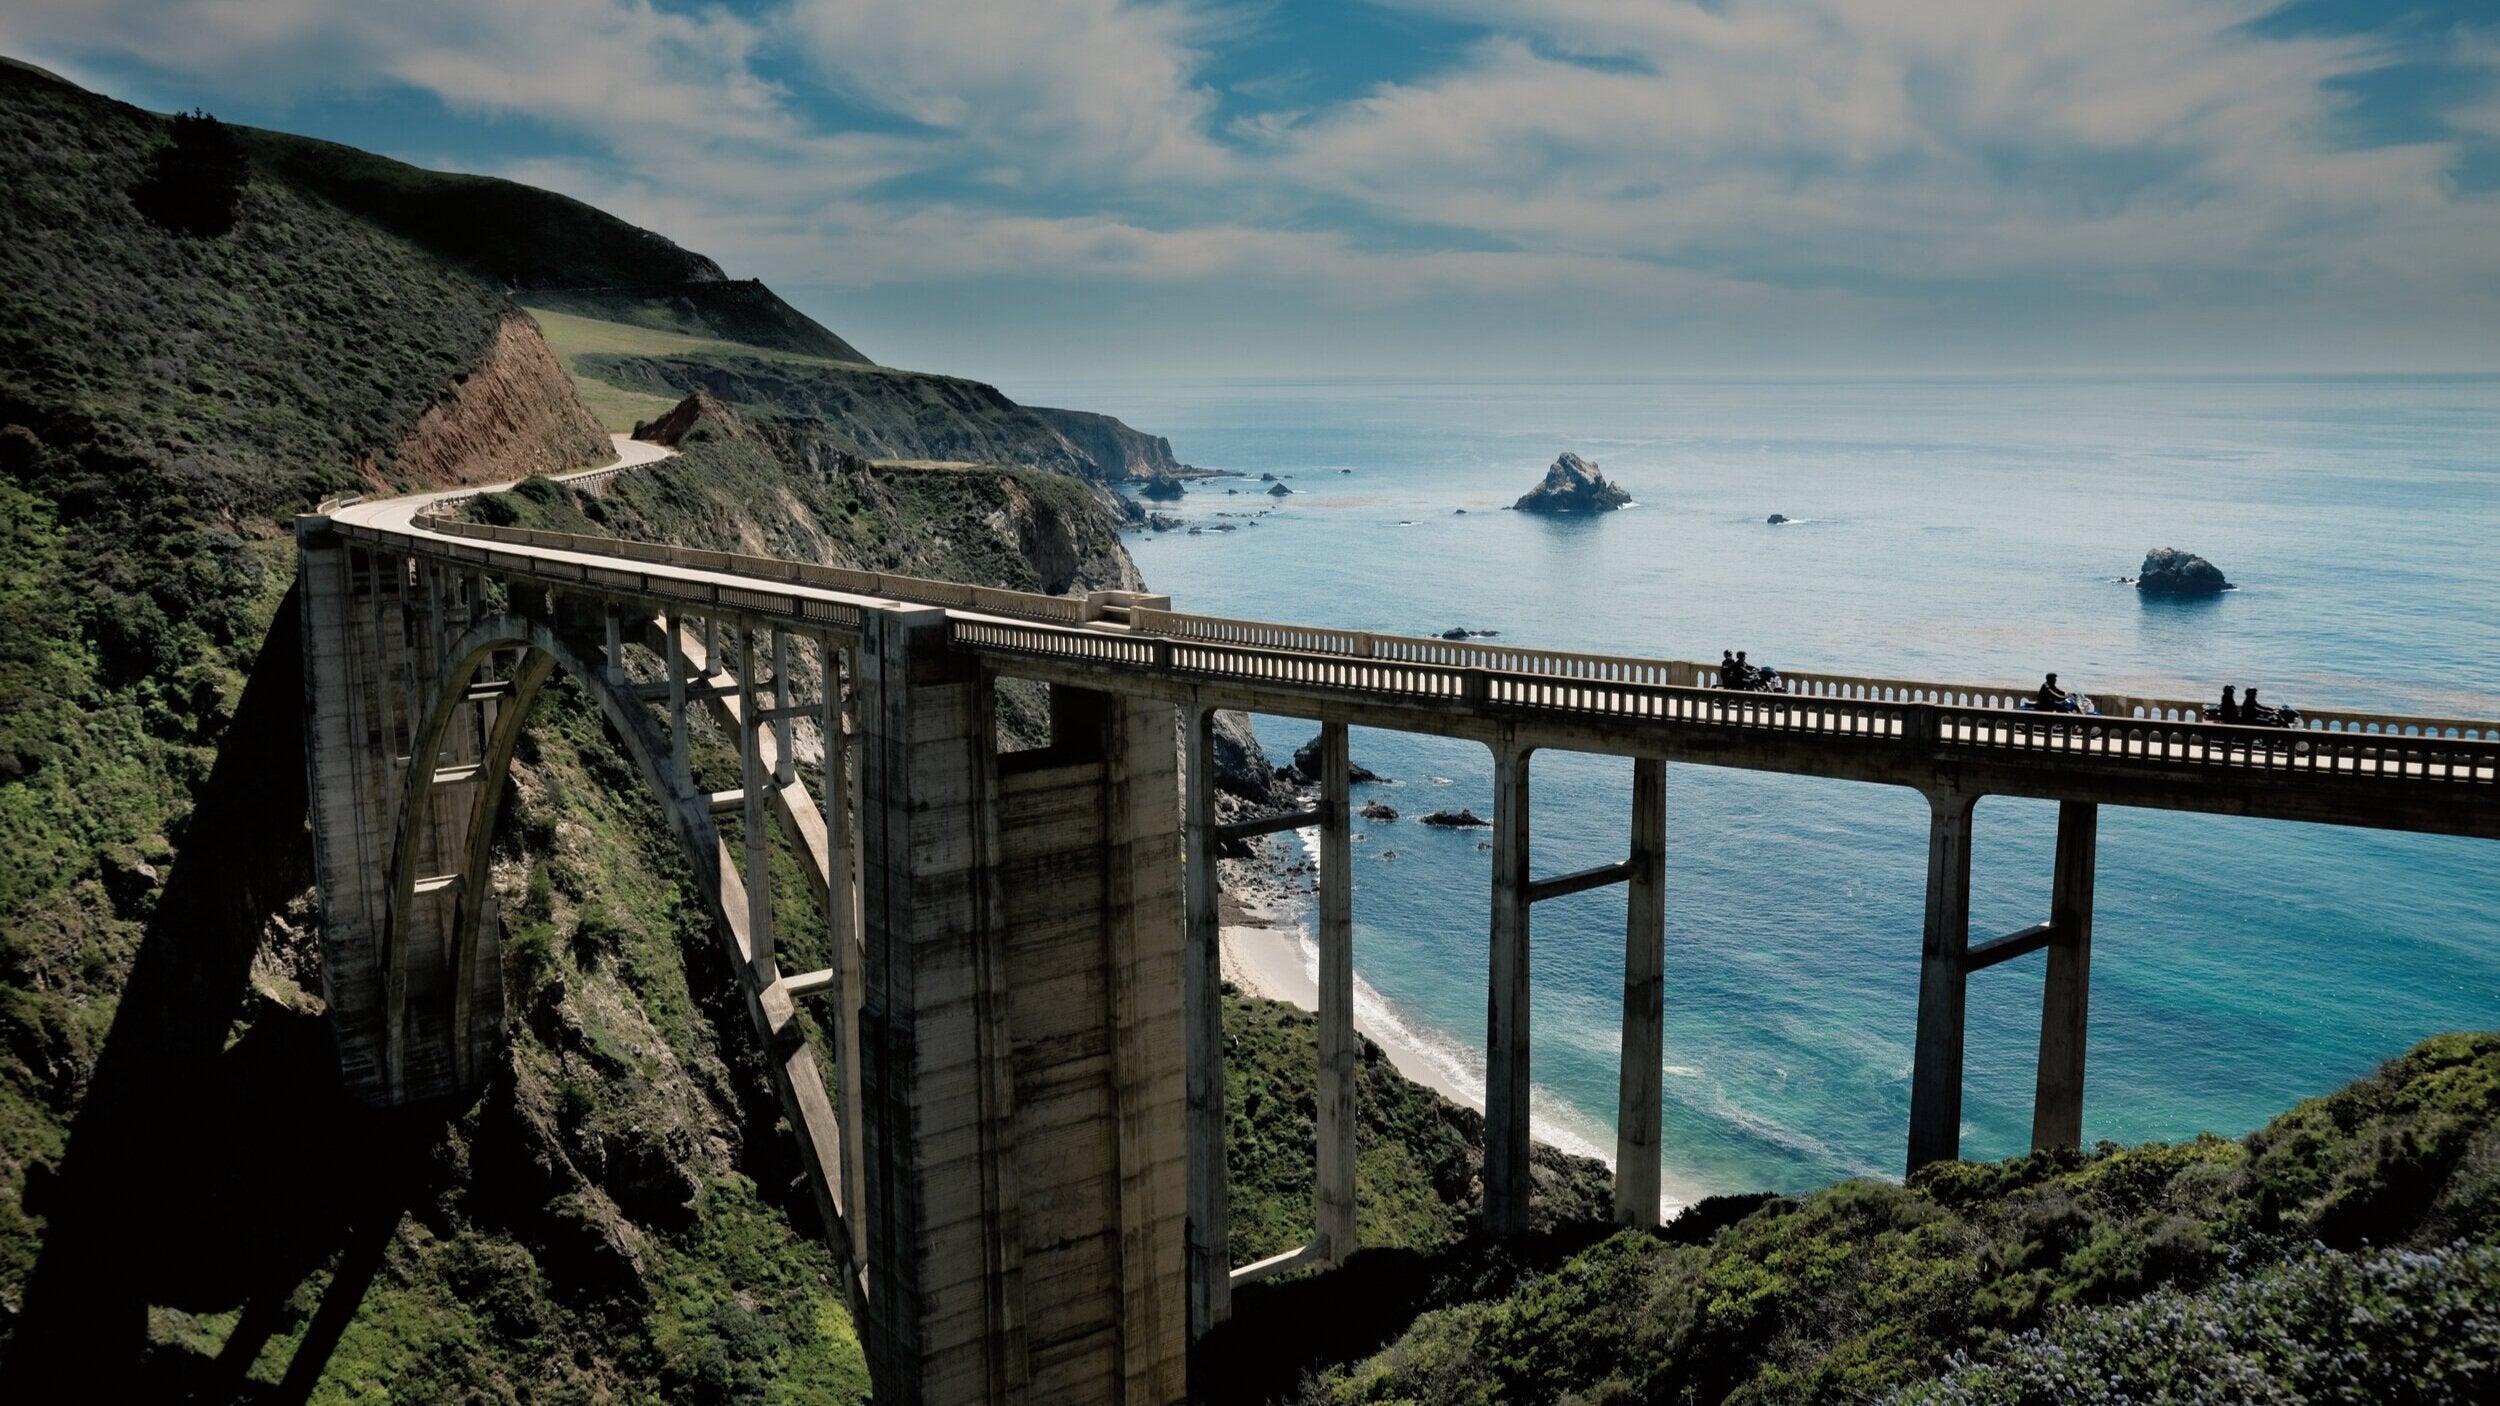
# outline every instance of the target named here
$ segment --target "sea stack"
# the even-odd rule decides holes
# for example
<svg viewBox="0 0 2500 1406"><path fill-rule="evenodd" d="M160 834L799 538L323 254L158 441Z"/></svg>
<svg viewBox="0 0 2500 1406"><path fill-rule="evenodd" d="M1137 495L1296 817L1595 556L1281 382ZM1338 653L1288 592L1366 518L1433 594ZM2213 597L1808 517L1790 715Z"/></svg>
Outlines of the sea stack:
<svg viewBox="0 0 2500 1406"><path fill-rule="evenodd" d="M1604 512L1618 509L1632 502L1631 494L1605 479L1597 465L1567 451L1554 462L1537 488L1519 499L1513 506L1516 510L1549 513Z"/></svg>
<svg viewBox="0 0 2500 1406"><path fill-rule="evenodd" d="M2136 583L2140 591L2156 594L2191 596L2214 594L2235 588L2217 567L2205 558L2168 547L2149 550L2143 562Z"/></svg>

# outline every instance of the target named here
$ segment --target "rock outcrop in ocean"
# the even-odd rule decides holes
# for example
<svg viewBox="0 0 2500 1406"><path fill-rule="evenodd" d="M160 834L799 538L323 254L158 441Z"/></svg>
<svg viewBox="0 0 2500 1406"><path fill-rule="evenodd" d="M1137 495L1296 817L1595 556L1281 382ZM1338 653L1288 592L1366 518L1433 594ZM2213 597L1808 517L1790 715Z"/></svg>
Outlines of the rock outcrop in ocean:
<svg viewBox="0 0 2500 1406"><path fill-rule="evenodd" d="M2162 546L2147 552L2136 580L2137 589L2148 593L2174 595L2206 595L2234 589L2219 568L2203 557Z"/></svg>
<svg viewBox="0 0 2500 1406"><path fill-rule="evenodd" d="M1598 512L1617 510L1633 501L1630 493L1605 479L1596 464L1566 451L1550 467L1540 485L1513 504L1516 510L1551 513Z"/></svg>
<svg viewBox="0 0 2500 1406"><path fill-rule="evenodd" d="M1322 774L1321 736L1316 735L1298 748L1291 763L1278 773L1288 781L1308 786L1320 785ZM1376 783L1385 780L1359 763L1349 760L1349 781L1354 784Z"/></svg>

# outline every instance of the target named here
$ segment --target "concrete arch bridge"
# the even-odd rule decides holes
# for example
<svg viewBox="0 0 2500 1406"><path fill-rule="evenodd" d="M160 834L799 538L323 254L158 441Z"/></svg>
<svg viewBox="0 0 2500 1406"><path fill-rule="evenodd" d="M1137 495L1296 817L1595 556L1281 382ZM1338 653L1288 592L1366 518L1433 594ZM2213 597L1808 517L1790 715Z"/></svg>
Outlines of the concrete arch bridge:
<svg viewBox="0 0 2500 1406"><path fill-rule="evenodd" d="M298 520L313 807L327 989L349 1086L379 1104L471 1091L502 1039L501 973L487 857L504 776L536 695L559 669L595 699L670 821L736 974L858 1315L881 1401L1181 1401L1192 1337L1226 1316L1234 1285L1353 1251L1355 1130L1347 729L1354 724L1472 739L1496 759L1487 979L1485 1221L1498 1234L1528 1224L1530 915L1539 901L1614 883L1628 886L1616 1208L1631 1225L1657 1219L1667 762L1743 767L1913 787L1931 802L1930 851L1907 1165L1956 1154L1967 978L2001 961L2046 952L2034 1143L2072 1146L2081 1131L2096 818L2105 803L2500 838L2500 737L2486 721L2323 713L2292 733L2203 723L2192 701L2101 695L2096 719L2016 713L2010 690L1802 673L1783 697L1721 690L1712 666L1392 636L1177 613L1162 596L1048 597L766 559L456 522L439 495L332 506ZM1318 1147L1312 1240L1253 1266L1228 1262L1215 853L1227 839L1314 825L1320 830ZM1625 856L1560 876L1528 871L1530 758L1545 749L1635 758ZM2043 923L1981 942L1968 929L1972 809L1991 793L2060 801L2052 903ZM1214 810L1212 713L1222 708L1304 717L1321 724L1324 777L1316 809L1222 825ZM993 691L1003 677L1050 686L1051 745L1002 756L994 746ZM740 740L741 785L717 794L693 788L687 728L700 709ZM820 924L833 958L824 970L783 971L775 933ZM808 894L774 894L766 861L773 827L801 858ZM813 1001L835 1051L827 1069L794 1020Z"/></svg>

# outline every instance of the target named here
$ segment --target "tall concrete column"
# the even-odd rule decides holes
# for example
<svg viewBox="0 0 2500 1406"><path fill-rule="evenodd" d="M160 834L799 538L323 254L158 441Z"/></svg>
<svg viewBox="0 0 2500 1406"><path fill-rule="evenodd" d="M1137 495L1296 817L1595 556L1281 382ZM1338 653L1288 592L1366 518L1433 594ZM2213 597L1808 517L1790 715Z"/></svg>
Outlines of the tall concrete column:
<svg viewBox="0 0 2500 1406"><path fill-rule="evenodd" d="M1328 1263L1340 1263L1356 1249L1357 1046L1353 1018L1350 816L1350 763L1347 726L1327 721L1321 728L1322 811L1318 943L1318 1072L1315 1231Z"/></svg>
<svg viewBox="0 0 2500 1406"><path fill-rule="evenodd" d="M1971 819L1977 798L1952 792L1931 794L1931 834L1906 1169L1913 1172L1928 1163L1957 1158L1962 1095L1969 916Z"/></svg>
<svg viewBox="0 0 2500 1406"><path fill-rule="evenodd" d="M874 1276L863 1334L881 1403L1014 1402L1027 1390L1013 1178L1013 1110L1000 1102L1004 1061L996 972L1001 964L990 701L975 662L951 652L944 610L906 607L863 611L860 682L865 980L861 1013L868 1257Z"/></svg>
<svg viewBox="0 0 2500 1406"><path fill-rule="evenodd" d="M666 641L661 651L667 668L670 752L668 770L673 799L682 804L692 791L687 712L687 660L681 646L682 618L676 610L672 609L665 616Z"/></svg>
<svg viewBox="0 0 2500 1406"><path fill-rule="evenodd" d="M858 832L853 813L856 793L854 748L848 712L843 702L843 680L857 677L856 658L828 636L819 643L823 679L820 722L823 744L823 812L828 832L828 869L825 911L829 932L829 968L833 976L829 1032L835 1051L835 1107L840 1149L837 1198L849 1232L851 1264L864 1273L867 1263L866 1225L862 1204L865 1182L860 1025L860 1003L864 980L861 960Z"/></svg>
<svg viewBox="0 0 2500 1406"><path fill-rule="evenodd" d="M757 662L754 631L741 622L736 625L740 714L741 780L743 795L743 823L751 965L756 985L768 985L775 967L768 838L766 777L761 758L761 730L757 721L758 695L754 684Z"/></svg>
<svg viewBox="0 0 2500 1406"><path fill-rule="evenodd" d="M1635 760L1623 988L1614 1214L1619 1224L1644 1228L1658 1225L1660 1209L1664 965L1666 772L1663 759L1641 758Z"/></svg>
<svg viewBox="0 0 2500 1406"><path fill-rule="evenodd" d="M1188 1187L1186 1258L1190 1333L1193 1340L1230 1316L1229 1194L1225 1158L1225 1092L1220 965L1220 888L1215 791L1215 722L1212 710L1193 708L1186 714L1184 767L1185 927L1182 968L1184 1009L1185 1129Z"/></svg>
<svg viewBox="0 0 2500 1406"><path fill-rule="evenodd" d="M1186 1233L1188 1208L1182 955L1185 936L1176 710L1167 704L1115 696L1106 699L1105 751L1101 771L1104 882L1101 928L1113 1034L1111 1080L1119 1242L1114 1320L1119 1347L1118 1400L1137 1406L1183 1400L1187 1393L1188 1306ZM1063 1382L1066 1399L1102 1398L1075 1373L1048 1378L1037 1364L1034 1397L1048 1400L1047 1388ZM1025 852L1030 831L1001 836L1009 860ZM1027 1225L1028 1246L1044 1239L1047 1232ZM1028 1258L1028 1275L1043 1272ZM1019 1075L1036 1083L1038 1070Z"/></svg>
<svg viewBox="0 0 2500 1406"><path fill-rule="evenodd" d="M2086 1060L2086 1036L2094 881L2097 844L2097 806L2091 802L2061 802L2056 843L2050 925L2053 933L2047 952L2032 1143L2034 1150L2079 1147Z"/></svg>
<svg viewBox="0 0 2500 1406"><path fill-rule="evenodd" d="M1490 930L1485 1147L1483 1173L1485 1229L1496 1235L1525 1232L1529 1227L1531 1206L1529 866L1529 751L1507 738L1494 751L1495 772Z"/></svg>
<svg viewBox="0 0 2500 1406"><path fill-rule="evenodd" d="M619 605L612 601L604 604L602 611L604 634L604 651L603 670L611 686L624 687L627 681L623 645L623 614Z"/></svg>
<svg viewBox="0 0 2500 1406"><path fill-rule="evenodd" d="M790 711L794 701L790 675L789 632L776 628L772 635L773 669L772 688L776 752L773 780L776 787L795 786L795 721Z"/></svg>

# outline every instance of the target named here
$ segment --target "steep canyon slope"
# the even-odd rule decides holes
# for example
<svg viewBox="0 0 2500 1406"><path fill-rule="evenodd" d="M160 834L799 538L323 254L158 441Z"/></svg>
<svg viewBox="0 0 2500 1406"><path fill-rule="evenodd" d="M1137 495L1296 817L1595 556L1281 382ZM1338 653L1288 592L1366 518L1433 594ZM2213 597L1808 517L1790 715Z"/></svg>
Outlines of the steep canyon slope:
<svg viewBox="0 0 2500 1406"><path fill-rule="evenodd" d="M431 173L284 136L173 122L0 62L0 414L0 1290L0 1396L306 1400L858 1400L866 1390L861 1355L737 1009L666 831L581 698L560 686L540 709L513 778L498 855L513 1028L507 1058L472 1105L379 1116L342 1098L323 1014L304 810L301 664L291 601L291 517L327 495L506 479L602 462L611 451L579 399L584 354L666 351L663 409L721 366L770 391L679 417L680 457L589 500L538 478L479 512L1048 591L1137 584L1103 482L1161 466L1121 446L1148 438L1104 418L1083 448L987 386L871 367L837 337L666 241L541 191ZM1428 1178L1380 1183L1426 1234L1453 1224ZM222 209L175 226L140 193L169 179ZM873 378L885 398L851 403L789 389L822 372ZM675 280L719 294L676 299L636 291ZM706 776L727 764L717 737L698 727ZM1038 701L1022 700L1009 726L1039 727Z"/></svg>

